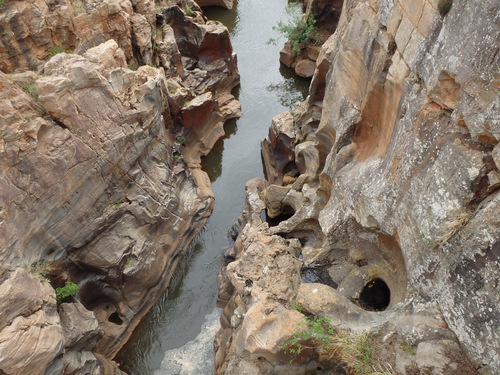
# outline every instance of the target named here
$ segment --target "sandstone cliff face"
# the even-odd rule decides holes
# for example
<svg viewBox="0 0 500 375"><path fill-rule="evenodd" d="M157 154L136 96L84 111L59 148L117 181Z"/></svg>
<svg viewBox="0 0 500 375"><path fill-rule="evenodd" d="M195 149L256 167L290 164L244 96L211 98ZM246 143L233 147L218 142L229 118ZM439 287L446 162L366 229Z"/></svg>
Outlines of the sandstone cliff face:
<svg viewBox="0 0 500 375"><path fill-rule="evenodd" d="M40 68L48 56L40 50L41 42L35 41L39 32L49 34L53 40L62 40L65 49L74 48L76 53L59 53L46 62L39 73L31 71L7 75L0 72L0 317L0 374L32 374L121 373L110 361L127 339L136 325L166 288L190 241L201 229L213 209L213 196L208 176L200 169L200 159L223 133L223 124L228 118L240 116L239 104L229 92L239 81L235 55L232 50L227 29L217 22L207 22L194 2L166 5L156 13L151 2L98 2L96 10L74 15L66 6L76 6L78 2L52 4L56 10L43 12L40 3L13 1L5 4L0 20L20 27L24 24L13 20L23 16L21 10L38 19L25 23L31 27L36 23L44 26L40 29L27 28L22 38L17 31L1 37L33 42L33 49L23 49L19 55L12 45L3 51L1 70ZM97 15L111 24L113 14L124 23L118 37L105 27L96 47L84 47L80 36L73 43L71 26L84 19L85 23L74 32L89 36L86 26L95 27ZM56 306L54 288L63 286L67 279L79 285L79 293L72 301ZM54 17L62 17L69 22L47 31ZM153 64L129 69L148 61ZM84 8L89 10L92 4L85 1Z"/></svg>
<svg viewBox="0 0 500 375"><path fill-rule="evenodd" d="M341 373L353 363L309 349L289 365L290 356L280 347L297 331L296 321L305 324L303 315L293 308L295 300L304 314L330 316L335 327L376 334L385 348L376 356L399 374L500 373L500 328L498 321L499 294L494 290L499 281L500 235L499 156L500 122L499 28L497 17L500 11L498 1L455 1L448 10L442 1L346 0L337 31L324 45L319 56L308 99L289 112L274 117L268 139L262 143L267 181L253 180L247 184L247 206L237 225L239 236L227 259L237 259L228 265L220 283L220 305L224 307L221 330L216 340L216 373L237 374L249 367L248 373ZM389 291L385 305L372 307L362 291L375 285L372 281L383 282ZM273 221L263 222L260 212L265 209Z"/></svg>

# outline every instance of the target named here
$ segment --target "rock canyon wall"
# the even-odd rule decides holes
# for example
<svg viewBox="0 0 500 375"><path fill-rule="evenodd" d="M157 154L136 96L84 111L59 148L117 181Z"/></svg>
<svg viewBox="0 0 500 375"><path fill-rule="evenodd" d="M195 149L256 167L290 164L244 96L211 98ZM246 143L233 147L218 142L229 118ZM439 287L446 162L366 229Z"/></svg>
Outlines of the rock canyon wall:
<svg viewBox="0 0 500 375"><path fill-rule="evenodd" d="M0 374L103 374L122 373L111 361L139 321L165 290L191 240L201 229L212 211L214 200L208 176L200 169L200 159L224 133L223 124L227 119L240 116L239 102L229 93L239 82L236 57L232 50L227 29L221 24L204 18L198 5L191 1L165 1L156 5L150 1L91 1L10 0L1 3L0 20L0 179ZM67 281L75 282L80 289L76 296L57 302L54 288L63 287Z"/></svg>
<svg viewBox="0 0 500 375"><path fill-rule="evenodd" d="M268 138L261 144L266 180L256 179L247 182L245 210L232 230L236 237L235 245L226 255L228 263L219 277L219 306L224 308L216 341L215 374L334 374L354 373L443 374L500 374L499 284L500 280L500 70L500 5L498 1L436 0L345 0L337 29L321 48L307 100L273 119ZM334 332L328 335L335 347L317 344L326 328L310 328L314 317L328 317ZM361 336L369 341L370 360L364 362L351 352ZM303 346L297 354L284 350L293 340ZM313 330L302 337L295 332Z"/></svg>

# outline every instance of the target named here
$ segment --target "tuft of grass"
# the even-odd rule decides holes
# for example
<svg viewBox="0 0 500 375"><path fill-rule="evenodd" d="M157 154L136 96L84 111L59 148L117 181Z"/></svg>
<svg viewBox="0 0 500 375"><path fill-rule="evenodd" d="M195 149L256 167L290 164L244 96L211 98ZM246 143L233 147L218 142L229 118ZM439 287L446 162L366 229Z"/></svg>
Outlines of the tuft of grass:
<svg viewBox="0 0 500 375"><path fill-rule="evenodd" d="M316 351L320 356L328 361L334 360L344 365L349 374L356 375L393 375L396 374L389 364L380 363L376 351L376 338L372 335L366 332L359 334L354 334L348 331L337 330L331 325L329 317L324 317L315 316L311 317L305 317L306 324L299 324L299 328L294 334L292 338L286 342L281 347L285 354L290 354L292 363L305 349L311 349Z"/></svg>
<svg viewBox="0 0 500 375"><path fill-rule="evenodd" d="M37 100L39 97L37 90L37 86L35 82L32 83L26 86L25 90L33 99Z"/></svg>
<svg viewBox="0 0 500 375"><path fill-rule="evenodd" d="M40 278L44 278L51 272L52 268L50 264L45 262L39 261L31 264L24 264L23 267L26 271L35 276Z"/></svg>
<svg viewBox="0 0 500 375"><path fill-rule="evenodd" d="M296 331L291 339L283 344L281 348L284 352L291 355L290 363L292 363L294 359L301 354L304 349L314 349L316 348L329 349L332 343L335 332L330 323L330 317L321 317L317 316L309 317L305 316L306 326L299 322L300 329Z"/></svg>
<svg viewBox="0 0 500 375"><path fill-rule="evenodd" d="M408 353L412 355L416 355L416 353L414 349L407 343L406 342L402 342L401 345L401 349L402 349Z"/></svg>
<svg viewBox="0 0 500 375"><path fill-rule="evenodd" d="M191 102L191 100L185 100L182 104L182 108L185 108L189 106Z"/></svg>
<svg viewBox="0 0 500 375"><path fill-rule="evenodd" d="M298 301L294 301L293 309L300 313L304 314L305 312L304 308L303 307Z"/></svg>
<svg viewBox="0 0 500 375"><path fill-rule="evenodd" d="M123 199L119 199L115 201L110 204L110 206L117 207L118 207L124 203L125 203L125 200Z"/></svg>
<svg viewBox="0 0 500 375"><path fill-rule="evenodd" d="M434 246L433 245L433 242L431 238L427 235L421 231L420 236L425 244L430 247Z"/></svg>

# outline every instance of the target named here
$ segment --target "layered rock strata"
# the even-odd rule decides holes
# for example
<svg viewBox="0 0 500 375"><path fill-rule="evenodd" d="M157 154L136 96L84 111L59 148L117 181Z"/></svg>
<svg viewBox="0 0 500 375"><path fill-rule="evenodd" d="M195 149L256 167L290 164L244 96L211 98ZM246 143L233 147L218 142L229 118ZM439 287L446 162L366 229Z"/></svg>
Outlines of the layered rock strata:
<svg viewBox="0 0 500 375"><path fill-rule="evenodd" d="M266 180L255 179L247 183L246 207L233 232L239 235L227 256L229 263L220 277L219 305L224 308L216 341L216 374L264 374L357 373L362 366L342 355L342 348L332 353L317 346L314 335L297 340L306 348L295 358L282 347L308 326L305 317L326 316L338 332L349 332L352 337L365 334L374 341L371 371L405 374L500 374L499 293L500 230L499 159L500 122L499 25L496 18L500 11L498 1L377 0L346 0L337 30L322 47L307 100L290 111L275 117L262 148Z"/></svg>
<svg viewBox="0 0 500 375"><path fill-rule="evenodd" d="M201 229L212 211L214 200L208 176L200 169L200 159L223 133L223 124L227 119L240 116L239 102L229 93L239 81L235 55L232 50L227 29L218 22L206 21L196 3L188 1L154 10L152 2L62 2L10 1L5 4L0 17L2 28L6 22L15 29L3 35L2 70L19 69L8 75L0 72L0 348L0 374L32 374L123 373L110 361L127 339L136 325L165 290L190 242ZM78 294L57 303L54 288L63 287L68 279L79 286ZM59 39L65 50L74 49L73 53L57 53L46 62L45 48ZM87 27L99 27L101 34L91 49L84 45L83 35L91 36ZM52 39L44 46L37 31ZM110 27L101 28L96 23L100 18ZM14 43L32 47L18 50ZM119 18L123 27L111 26ZM120 30L118 39L111 30ZM38 70L20 72L27 67Z"/></svg>

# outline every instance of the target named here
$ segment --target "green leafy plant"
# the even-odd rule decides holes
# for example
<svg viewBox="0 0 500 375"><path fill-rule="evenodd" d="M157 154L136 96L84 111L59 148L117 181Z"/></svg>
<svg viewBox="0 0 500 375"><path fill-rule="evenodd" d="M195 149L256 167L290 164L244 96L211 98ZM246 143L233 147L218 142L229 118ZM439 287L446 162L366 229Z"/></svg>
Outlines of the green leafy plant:
<svg viewBox="0 0 500 375"><path fill-rule="evenodd" d="M64 287L56 288L56 295L57 303L58 305L62 303L65 299L71 296L76 295L79 291L79 287L74 282L70 281L66 281L65 285Z"/></svg>
<svg viewBox="0 0 500 375"><path fill-rule="evenodd" d="M0 0L0 9L2 9L7 2L9 0Z"/></svg>
<svg viewBox="0 0 500 375"><path fill-rule="evenodd" d="M186 5L185 9L188 14L192 16L194 16L196 14L190 6Z"/></svg>
<svg viewBox="0 0 500 375"><path fill-rule="evenodd" d="M300 15L294 14L291 21L287 23L279 21L276 26L273 26L273 30L277 31L287 37L295 54L297 55L308 45L312 43L318 42L319 38L317 32L316 21L311 12L308 17L304 18ZM293 7L287 7L287 13L292 14L296 8L292 6ZM277 40L269 39L267 44L275 44Z"/></svg>
<svg viewBox="0 0 500 375"><path fill-rule="evenodd" d="M431 238L424 233L422 232L421 231L420 236L425 244L430 247L434 246L433 245L433 242Z"/></svg>
<svg viewBox="0 0 500 375"><path fill-rule="evenodd" d="M31 83L32 84L27 85L25 89L26 91L32 98L37 99L38 99L38 97L37 86L35 82Z"/></svg>
<svg viewBox="0 0 500 375"><path fill-rule="evenodd" d="M186 141L186 138L183 136L178 136L176 139L179 144L184 145Z"/></svg>
<svg viewBox="0 0 500 375"><path fill-rule="evenodd" d="M182 108L185 108L189 106L191 102L190 100L185 100L182 104Z"/></svg>
<svg viewBox="0 0 500 375"><path fill-rule="evenodd" d="M304 314L305 311L303 307L298 301L294 301L293 309L299 312L300 313Z"/></svg>
<svg viewBox="0 0 500 375"><path fill-rule="evenodd" d="M334 330L330 323L330 317L325 317L314 316L312 317L305 317L306 323L305 327L302 323L298 323L301 329L296 331L291 339L282 345L284 352L292 355L291 363L306 348L312 349L319 348L329 348L333 341Z"/></svg>
<svg viewBox="0 0 500 375"><path fill-rule="evenodd" d="M50 56L54 56L61 53L68 53L70 54L74 52L71 50L66 50L61 46L52 46L54 47L50 47L48 50Z"/></svg>
<svg viewBox="0 0 500 375"><path fill-rule="evenodd" d="M173 157L174 161L178 161L179 160L181 156L180 154L176 153Z"/></svg>

